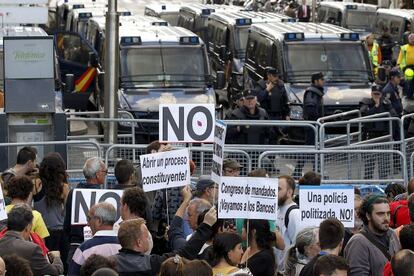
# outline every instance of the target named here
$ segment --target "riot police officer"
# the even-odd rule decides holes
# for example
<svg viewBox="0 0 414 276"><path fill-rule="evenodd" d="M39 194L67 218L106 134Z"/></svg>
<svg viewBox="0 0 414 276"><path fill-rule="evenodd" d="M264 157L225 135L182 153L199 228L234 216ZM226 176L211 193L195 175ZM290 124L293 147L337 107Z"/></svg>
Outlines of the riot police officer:
<svg viewBox="0 0 414 276"><path fill-rule="evenodd" d="M277 69L272 67L266 67L266 78L262 80L258 81L257 86L254 92L261 107L265 109L268 113L270 120L289 120L290 110L287 93L285 89L284 84L279 78L279 73Z"/></svg>
<svg viewBox="0 0 414 276"><path fill-rule="evenodd" d="M382 93L377 85L372 86L371 98L365 98L361 100L360 105L360 111L362 116L366 116L385 112L389 112L393 116L398 116L390 100L382 96ZM376 158L377 159L379 171L378 171L380 179L384 179L388 177L390 173L390 163L388 155L380 155L373 153L375 154L365 154L364 158L365 166L365 179L372 179L374 171ZM387 122L379 122L363 123L363 132L364 140L367 140L381 137L389 134L389 126Z"/></svg>
<svg viewBox="0 0 414 276"><path fill-rule="evenodd" d="M324 84L325 82L323 73L320 72L312 74L311 79L311 86L307 88L304 94L303 103L303 114L304 120L315 121L324 116L324 105L323 101L324 91ZM312 128L306 128L305 131L305 145L315 145L315 134ZM303 168L306 162L302 159L298 160L298 161L292 174L293 178L299 179L301 176Z"/></svg>

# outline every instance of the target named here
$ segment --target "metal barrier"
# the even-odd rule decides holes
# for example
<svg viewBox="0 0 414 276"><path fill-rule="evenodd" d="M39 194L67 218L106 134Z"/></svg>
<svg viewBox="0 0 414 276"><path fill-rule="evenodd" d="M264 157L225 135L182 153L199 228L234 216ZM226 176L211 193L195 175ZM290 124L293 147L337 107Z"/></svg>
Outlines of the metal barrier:
<svg viewBox="0 0 414 276"><path fill-rule="evenodd" d="M360 110L356 109L357 110L345 111L347 112L338 113L327 116L322 117L317 120L317 123L321 124L327 121L327 120L331 120L340 118L352 115L357 115L357 117L361 117L361 114Z"/></svg>
<svg viewBox="0 0 414 276"><path fill-rule="evenodd" d="M200 159L199 166L198 175L211 174L211 169L213 154L213 147L208 147L203 146L199 147L190 147L190 157L195 163L198 159L193 156L196 155L202 156ZM224 148L224 152L226 157L236 159L246 170L246 174L252 170L252 161L248 153L242 150L234 149ZM113 159L113 152L117 149L128 149L145 150L147 145L134 145L116 144L111 146L106 150L105 157L105 163L109 169L111 162Z"/></svg>
<svg viewBox="0 0 414 276"><path fill-rule="evenodd" d="M40 146L65 145L67 146L67 158L66 162L67 168L67 173L72 175L82 173L82 170L85 160L91 157L101 157L101 150L100 146L97 142L93 141L89 141L81 140L77 141L71 140L73 141L52 141L34 142L4 143L0 143L0 147L11 147L34 146ZM79 147L73 147L77 145ZM82 155L84 158L80 158Z"/></svg>
<svg viewBox="0 0 414 276"><path fill-rule="evenodd" d="M391 158L399 160L404 168L407 165L406 158L400 151L392 150L353 150L310 150L306 151L302 150L282 151L269 151L262 153L259 157L259 166L263 167L263 159L272 157L279 162L274 165L279 167L280 174L292 174L292 170L299 165L302 166L300 173L308 170L312 170L314 166L316 167L320 166L320 172L324 183L344 183L342 184L351 183L357 184L366 183L382 183L399 182L406 183L408 177L405 169L396 174L392 174L392 164L386 161ZM312 163L314 159L319 159L319 164ZM286 172L286 168L291 170Z"/></svg>

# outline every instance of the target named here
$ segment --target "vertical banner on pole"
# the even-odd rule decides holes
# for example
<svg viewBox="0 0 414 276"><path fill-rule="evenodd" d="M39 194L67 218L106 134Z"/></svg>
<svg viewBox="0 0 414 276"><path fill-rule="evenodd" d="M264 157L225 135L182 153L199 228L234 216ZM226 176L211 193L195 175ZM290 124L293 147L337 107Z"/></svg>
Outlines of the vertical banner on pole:
<svg viewBox="0 0 414 276"><path fill-rule="evenodd" d="M214 136L213 153L212 169L211 174L212 179L215 183L220 184L220 179L222 175L222 169L224 157L224 149L226 133L226 126L223 121L217 120L215 124Z"/></svg>

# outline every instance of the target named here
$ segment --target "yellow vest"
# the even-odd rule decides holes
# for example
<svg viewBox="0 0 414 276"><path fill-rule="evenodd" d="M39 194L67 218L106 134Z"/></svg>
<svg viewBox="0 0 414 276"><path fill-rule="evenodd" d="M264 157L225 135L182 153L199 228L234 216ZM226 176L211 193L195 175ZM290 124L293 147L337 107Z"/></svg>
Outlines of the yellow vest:
<svg viewBox="0 0 414 276"><path fill-rule="evenodd" d="M406 44L402 46L400 50L402 53L402 59L400 63L400 69L402 70L406 67L407 63L407 54L408 44Z"/></svg>
<svg viewBox="0 0 414 276"><path fill-rule="evenodd" d="M371 49L370 54L371 61L374 66L374 67L378 67L378 55L379 47L378 43L375 42L374 41Z"/></svg>

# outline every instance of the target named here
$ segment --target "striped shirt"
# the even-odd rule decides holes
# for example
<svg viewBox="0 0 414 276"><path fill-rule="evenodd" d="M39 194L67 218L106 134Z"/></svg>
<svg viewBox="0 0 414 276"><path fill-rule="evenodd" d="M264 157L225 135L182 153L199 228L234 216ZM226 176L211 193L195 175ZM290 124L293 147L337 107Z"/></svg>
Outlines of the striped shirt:
<svg viewBox="0 0 414 276"><path fill-rule="evenodd" d="M121 247L118 241L116 232L112 230L103 230L101 231L97 231L93 237L93 238L82 243L76 250L70 263L69 268L68 275L80 275L80 269L88 257L94 254L101 255L106 257L111 256L117 254Z"/></svg>

